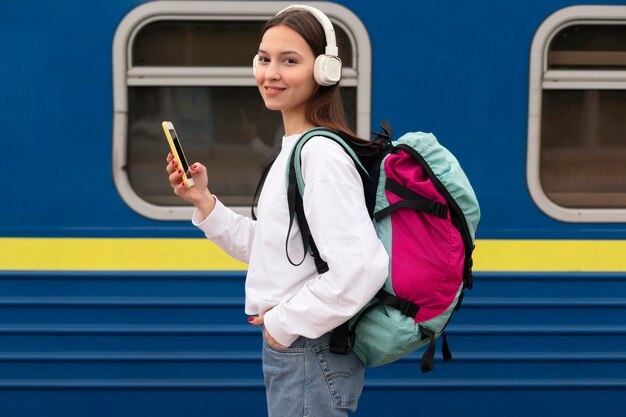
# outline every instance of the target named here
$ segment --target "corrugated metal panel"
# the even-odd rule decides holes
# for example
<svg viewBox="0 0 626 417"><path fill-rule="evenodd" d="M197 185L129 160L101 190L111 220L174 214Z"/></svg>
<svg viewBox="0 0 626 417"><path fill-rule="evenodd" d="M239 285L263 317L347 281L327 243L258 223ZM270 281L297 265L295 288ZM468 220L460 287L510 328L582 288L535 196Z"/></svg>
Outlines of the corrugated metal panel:
<svg viewBox="0 0 626 417"><path fill-rule="evenodd" d="M243 277L242 273L36 273L0 272L0 415L5 416L198 416L265 415L265 405L261 366L259 329L248 324L243 309ZM455 360L445 363L438 359L432 374L419 373L419 352L395 363L367 370L365 391L357 416L390 415L390 404L404 404L422 414L465 416L584 416L592 409L604 416L625 416L626 404L626 274L575 273L526 274L476 273L475 288L469 291L461 311L455 314L447 332Z"/></svg>

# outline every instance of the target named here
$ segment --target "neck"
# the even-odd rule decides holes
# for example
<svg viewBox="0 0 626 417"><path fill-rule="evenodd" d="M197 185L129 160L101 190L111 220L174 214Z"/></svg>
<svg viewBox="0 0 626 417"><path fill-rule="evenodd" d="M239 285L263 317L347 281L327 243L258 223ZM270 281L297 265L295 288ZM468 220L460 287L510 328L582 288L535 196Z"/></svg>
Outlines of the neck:
<svg viewBox="0 0 626 417"><path fill-rule="evenodd" d="M288 114L283 111L283 121L285 129L285 133L287 136L305 132L315 126L309 122L303 114Z"/></svg>

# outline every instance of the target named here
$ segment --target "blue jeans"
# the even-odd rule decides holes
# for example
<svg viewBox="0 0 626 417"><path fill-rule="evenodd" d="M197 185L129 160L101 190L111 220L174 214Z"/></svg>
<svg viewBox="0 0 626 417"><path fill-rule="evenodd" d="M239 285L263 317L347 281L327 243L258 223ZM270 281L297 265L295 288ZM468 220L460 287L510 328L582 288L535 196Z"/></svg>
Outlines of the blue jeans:
<svg viewBox="0 0 626 417"><path fill-rule="evenodd" d="M364 364L352 353L345 355L340 355L329 352L330 332L317 339L308 339L300 336L288 349L278 349L270 345L264 339L262 355L264 378L265 382L269 417L345 417L349 411L355 411L364 383Z"/></svg>

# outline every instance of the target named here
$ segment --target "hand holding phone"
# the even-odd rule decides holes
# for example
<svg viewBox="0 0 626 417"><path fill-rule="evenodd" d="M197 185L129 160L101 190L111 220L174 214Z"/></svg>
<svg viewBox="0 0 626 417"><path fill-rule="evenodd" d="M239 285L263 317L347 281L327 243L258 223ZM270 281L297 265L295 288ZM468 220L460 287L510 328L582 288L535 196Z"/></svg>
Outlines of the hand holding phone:
<svg viewBox="0 0 626 417"><path fill-rule="evenodd" d="M183 182L187 188L191 187L195 185L194 181L189 172L189 166L182 148L182 146L175 130L173 123L169 121L162 121L162 127L169 144L171 152L177 162L179 170L182 170Z"/></svg>

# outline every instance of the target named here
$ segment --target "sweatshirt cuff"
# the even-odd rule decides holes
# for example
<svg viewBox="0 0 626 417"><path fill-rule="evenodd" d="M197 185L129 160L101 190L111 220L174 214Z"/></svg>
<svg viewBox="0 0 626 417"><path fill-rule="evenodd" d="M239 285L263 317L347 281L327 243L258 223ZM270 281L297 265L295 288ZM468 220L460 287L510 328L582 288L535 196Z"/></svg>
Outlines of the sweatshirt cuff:
<svg viewBox="0 0 626 417"><path fill-rule="evenodd" d="M194 210L192 217L192 224L202 230L208 238L220 236L225 232L227 222L228 210L220 201L216 196L215 198L216 204L212 212L211 212L205 219L197 209Z"/></svg>
<svg viewBox="0 0 626 417"><path fill-rule="evenodd" d="M264 325L266 329L273 338L279 343L284 346L288 347L292 345L299 336L299 335L286 332L281 325L279 311L279 307L278 306L264 313Z"/></svg>

